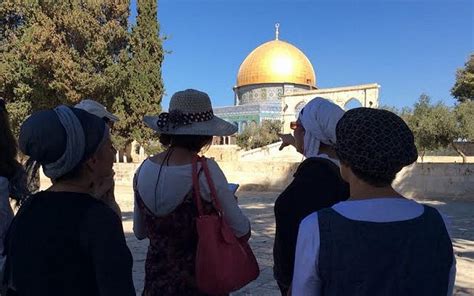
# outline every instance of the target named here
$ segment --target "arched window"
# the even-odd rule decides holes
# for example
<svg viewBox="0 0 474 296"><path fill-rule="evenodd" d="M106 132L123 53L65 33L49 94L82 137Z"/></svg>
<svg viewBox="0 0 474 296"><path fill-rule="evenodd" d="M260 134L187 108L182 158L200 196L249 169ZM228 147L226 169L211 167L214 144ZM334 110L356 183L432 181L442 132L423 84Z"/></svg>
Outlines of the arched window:
<svg viewBox="0 0 474 296"><path fill-rule="evenodd" d="M295 108L295 118L297 119L301 111L306 104L306 102L302 101L298 103Z"/></svg>
<svg viewBox="0 0 474 296"><path fill-rule="evenodd" d="M361 102L357 99L356 98L352 98L346 102L343 109L348 110L356 108L362 107L362 106Z"/></svg>

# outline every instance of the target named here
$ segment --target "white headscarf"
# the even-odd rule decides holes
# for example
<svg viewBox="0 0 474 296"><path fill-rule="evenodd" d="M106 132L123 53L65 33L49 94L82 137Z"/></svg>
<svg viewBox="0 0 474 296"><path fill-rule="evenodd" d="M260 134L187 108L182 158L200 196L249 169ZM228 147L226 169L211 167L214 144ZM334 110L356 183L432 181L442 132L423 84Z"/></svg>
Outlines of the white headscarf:
<svg viewBox="0 0 474 296"><path fill-rule="evenodd" d="M336 144L336 126L341 117L344 115L344 110L337 105L324 98L316 97L306 104L302 110L301 110L298 118L305 130L304 143L304 155L306 158L320 156L319 152L320 142L332 146Z"/></svg>

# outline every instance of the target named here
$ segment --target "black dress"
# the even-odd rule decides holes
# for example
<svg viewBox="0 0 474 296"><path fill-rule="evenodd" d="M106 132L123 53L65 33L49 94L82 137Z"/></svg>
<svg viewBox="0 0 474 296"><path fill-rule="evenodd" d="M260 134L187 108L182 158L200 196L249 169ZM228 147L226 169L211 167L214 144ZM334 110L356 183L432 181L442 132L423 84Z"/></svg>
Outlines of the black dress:
<svg viewBox="0 0 474 296"><path fill-rule="evenodd" d="M283 295L285 295L292 281L297 237L300 222L308 215L323 208L330 207L340 201L346 200L349 196L349 185L340 177L339 167L331 161L325 158L315 157L307 159L301 163L294 175L294 179L290 185L284 190L276 200L274 208L276 224L276 232L273 252L274 260L274 276L278 284Z"/></svg>
<svg viewBox="0 0 474 296"><path fill-rule="evenodd" d="M126 243L121 222L115 213L103 203L87 194L64 192L48 192L44 191L31 196L22 207L12 223L6 241L6 277L10 278L17 294L22 296L63 295L73 296L86 295L135 295L132 277L132 257Z"/></svg>

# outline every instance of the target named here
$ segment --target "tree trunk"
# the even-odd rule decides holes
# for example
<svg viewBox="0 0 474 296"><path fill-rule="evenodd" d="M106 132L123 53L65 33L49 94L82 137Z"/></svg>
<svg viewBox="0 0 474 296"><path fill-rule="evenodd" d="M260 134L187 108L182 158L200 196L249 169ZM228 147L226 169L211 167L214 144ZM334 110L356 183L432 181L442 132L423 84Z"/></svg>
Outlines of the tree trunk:
<svg viewBox="0 0 474 296"><path fill-rule="evenodd" d="M452 142L451 146L452 144L452 146L456 151L460 156L461 154L462 160L463 158L463 163L466 163L466 156L459 148L456 144L455 142Z"/></svg>

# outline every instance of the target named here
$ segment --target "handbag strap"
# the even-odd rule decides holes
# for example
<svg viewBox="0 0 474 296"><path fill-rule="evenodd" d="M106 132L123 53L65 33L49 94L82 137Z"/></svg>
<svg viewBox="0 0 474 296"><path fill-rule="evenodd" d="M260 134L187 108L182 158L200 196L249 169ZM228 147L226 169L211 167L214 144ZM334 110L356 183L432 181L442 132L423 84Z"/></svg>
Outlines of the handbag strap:
<svg viewBox="0 0 474 296"><path fill-rule="evenodd" d="M222 213L221 206L217 199L217 195L216 190L214 184L210 175L209 169L207 165L206 158L197 156L192 158L192 172L193 190L193 194L196 204L198 211L199 216L205 215L203 209L202 202L200 194L200 188L199 177L197 167L197 163L200 162L205 175L206 180L210 190L211 200L214 208L220 216Z"/></svg>
<svg viewBox="0 0 474 296"><path fill-rule="evenodd" d="M219 202L217 198L217 193L216 188L212 179L210 173L207 163L207 159L203 156L201 159L202 166L205 174L209 189L210 189L211 197L212 202L217 211L221 213L222 209Z"/></svg>

